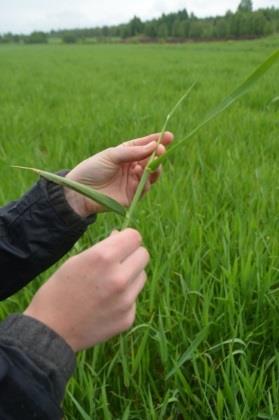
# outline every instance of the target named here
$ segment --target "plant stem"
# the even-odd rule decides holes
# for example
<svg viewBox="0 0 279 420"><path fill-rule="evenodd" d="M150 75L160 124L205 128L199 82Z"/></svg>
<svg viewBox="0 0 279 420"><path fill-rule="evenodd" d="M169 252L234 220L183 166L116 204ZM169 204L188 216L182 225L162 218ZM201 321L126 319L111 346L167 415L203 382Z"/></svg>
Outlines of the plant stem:
<svg viewBox="0 0 279 420"><path fill-rule="evenodd" d="M126 214L123 225L122 226L122 230L126 228L130 225L131 218L135 208L142 194L144 187L149 175L149 171L148 171L145 169L138 186L135 194L132 201L131 205L126 213Z"/></svg>
<svg viewBox="0 0 279 420"><path fill-rule="evenodd" d="M195 81L190 87L186 93L182 96L169 113L166 118L159 137L157 141L157 145L156 149L152 154L149 159L137 188L136 192L134 196L131 204L128 210L127 210L123 225L122 226L122 230L128 227L130 224L132 216L139 200L142 195L144 188L149 176L152 171L150 165L156 158L156 154L158 147L161 143L169 121L177 109L181 104L189 95L192 90L196 84Z"/></svg>

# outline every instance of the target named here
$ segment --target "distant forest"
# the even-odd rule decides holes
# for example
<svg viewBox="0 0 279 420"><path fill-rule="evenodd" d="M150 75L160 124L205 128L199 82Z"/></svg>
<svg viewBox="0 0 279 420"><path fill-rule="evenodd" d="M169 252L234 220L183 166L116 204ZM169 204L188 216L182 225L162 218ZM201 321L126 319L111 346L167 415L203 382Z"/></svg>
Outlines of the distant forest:
<svg viewBox="0 0 279 420"><path fill-rule="evenodd" d="M48 33L42 32L34 32L29 35L24 35L8 33L0 35L0 43L7 43L11 42L22 43L38 43L57 42L72 43L107 42L177 42L209 40L243 39L256 38L279 33L279 8L272 7L253 11L253 5L251 0L241 0L236 12L229 11L223 16L204 18L198 18L192 13L189 14L186 9L174 13L164 14L159 18L144 22L136 16L127 23L113 26L108 26L80 29L69 29L52 31Z"/></svg>

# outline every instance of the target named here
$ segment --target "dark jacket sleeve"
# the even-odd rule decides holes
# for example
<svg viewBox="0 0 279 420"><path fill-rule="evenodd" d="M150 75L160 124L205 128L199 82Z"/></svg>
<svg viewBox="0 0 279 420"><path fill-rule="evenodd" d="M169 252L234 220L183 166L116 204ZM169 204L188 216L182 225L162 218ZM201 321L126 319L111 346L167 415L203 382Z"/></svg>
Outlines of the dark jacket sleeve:
<svg viewBox="0 0 279 420"><path fill-rule="evenodd" d="M29 420L33 419L48 420L61 420L63 415L60 405L64 395L66 383L73 372L75 364L75 359L73 351L62 338L42 323L30 317L23 315L12 315L0 324L0 420ZM64 255L80 237L95 217L83 219L73 212L66 201L63 188L42 179L20 199L0 209L0 299L4 299L18 290Z"/></svg>
<svg viewBox="0 0 279 420"><path fill-rule="evenodd" d="M28 316L14 314L0 324L0 420L61 420L63 415L60 405L64 395L65 386L75 367L75 360L74 353L64 340L53 331L40 322Z"/></svg>
<svg viewBox="0 0 279 420"><path fill-rule="evenodd" d="M46 180L42 179L20 199L0 209L0 268L1 272L0 283L0 300L4 299L19 290L34 278L61 258L69 250L85 231L88 225L94 221L94 217L83 219L74 213L66 201L63 188Z"/></svg>

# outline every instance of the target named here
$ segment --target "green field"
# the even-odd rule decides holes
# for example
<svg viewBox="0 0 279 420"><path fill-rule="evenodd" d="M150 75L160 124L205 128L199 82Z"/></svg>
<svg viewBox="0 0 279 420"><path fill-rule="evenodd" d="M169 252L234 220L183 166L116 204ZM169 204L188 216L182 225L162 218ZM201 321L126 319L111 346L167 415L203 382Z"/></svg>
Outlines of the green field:
<svg viewBox="0 0 279 420"><path fill-rule="evenodd" d="M118 338L79 355L76 372L68 387L64 407L66 420L91 419L119 420L244 419L279 419L279 181L278 172L279 150L279 101L270 102L279 95L279 68L278 63L248 95L203 130L165 165L162 179L137 209L133 225L140 230L151 255L146 286L138 302L136 324L123 338L122 347ZM122 141L159 131L169 110L195 80L198 84L188 101L178 110L169 126L178 140L198 123L208 110L234 88L278 46L279 38L268 38L258 41L176 45L2 46L0 52L0 204L16 198L26 190L36 179L32 174L9 167L14 164L38 167L53 171L71 167L88 156ZM104 237L115 227L121 226L121 220L113 215L102 215L72 250L77 253ZM55 266L1 306L1 318L24 309L34 292L56 267Z"/></svg>

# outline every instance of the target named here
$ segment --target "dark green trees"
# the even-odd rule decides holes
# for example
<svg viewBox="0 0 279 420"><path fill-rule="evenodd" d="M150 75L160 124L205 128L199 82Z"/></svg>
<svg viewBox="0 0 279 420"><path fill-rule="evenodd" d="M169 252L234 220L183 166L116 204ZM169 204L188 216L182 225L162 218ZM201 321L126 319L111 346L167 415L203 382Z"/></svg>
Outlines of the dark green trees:
<svg viewBox="0 0 279 420"><path fill-rule="evenodd" d="M236 39L261 37L279 32L279 9L274 7L253 11L253 7L252 0L241 0L235 12L229 11L223 16L210 17L201 19L197 17L192 13L188 13L186 9L181 10L175 13L163 14L161 17L144 22L139 17L135 16L128 22L119 25L80 29L52 31L48 34L41 32L34 32L28 36L15 35L9 33L0 35L0 43L14 42L39 43L46 43L49 38L60 38L66 43L82 42L111 41L118 41L122 39L126 42L133 41L154 41L159 40L179 42L186 40Z"/></svg>
<svg viewBox="0 0 279 420"><path fill-rule="evenodd" d="M238 11L241 12L252 12L253 8L252 1L250 0L241 0L241 1L238 7Z"/></svg>

